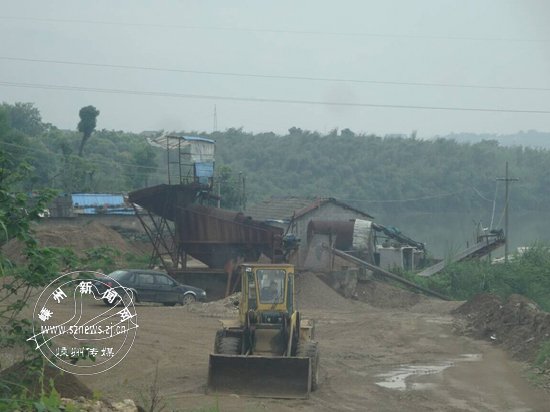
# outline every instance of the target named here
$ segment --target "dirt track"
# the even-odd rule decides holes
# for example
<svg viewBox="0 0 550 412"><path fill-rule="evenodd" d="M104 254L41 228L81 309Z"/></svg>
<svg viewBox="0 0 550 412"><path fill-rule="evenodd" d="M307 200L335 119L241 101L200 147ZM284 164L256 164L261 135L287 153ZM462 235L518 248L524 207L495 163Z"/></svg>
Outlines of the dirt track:
<svg viewBox="0 0 550 412"><path fill-rule="evenodd" d="M299 301L303 315L317 320L317 336L322 352L320 389L307 401L281 400L205 395L208 360L219 318L230 314L232 310L217 303L187 308L138 305L139 331L133 348L123 362L107 373L82 378L83 382L106 397L116 399L131 397L140 404L151 383L157 362L159 367L159 383L162 395L170 410L194 410L214 406L218 400L221 411L296 411L340 410L345 411L550 411L550 394L535 388L526 380L524 365L510 360L504 352L488 343L453 334L453 317L448 313L460 303L424 299L409 308L391 309L374 308L366 303L345 299L311 274L299 281L300 290ZM383 376L401 369L401 373L409 376L405 379ZM104 310L99 303L90 310Z"/></svg>

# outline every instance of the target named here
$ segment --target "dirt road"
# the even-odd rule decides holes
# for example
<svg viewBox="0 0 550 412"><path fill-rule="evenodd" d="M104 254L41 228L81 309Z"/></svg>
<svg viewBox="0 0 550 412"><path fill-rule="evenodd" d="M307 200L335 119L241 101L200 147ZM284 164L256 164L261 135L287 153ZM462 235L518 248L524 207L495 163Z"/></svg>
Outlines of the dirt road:
<svg viewBox="0 0 550 412"><path fill-rule="evenodd" d="M106 397L117 400L129 397L144 405L158 363L160 393L169 410L198 410L212 407L218 402L222 411L507 411L550 411L550 394L532 386L524 376L524 366L509 359L504 352L488 343L453 334L453 317L448 313L460 303L423 299L408 308L376 308L362 302L343 298L317 278L311 275L301 280L299 301L303 316L317 319L317 338L322 352L320 389L307 400L281 400L205 395L208 360L219 318L230 315L231 310L219 304L197 304L191 308L137 305L139 329L133 348L122 362L113 369L98 375L81 377L83 382ZM101 304L93 303L89 310L98 312L104 310Z"/></svg>

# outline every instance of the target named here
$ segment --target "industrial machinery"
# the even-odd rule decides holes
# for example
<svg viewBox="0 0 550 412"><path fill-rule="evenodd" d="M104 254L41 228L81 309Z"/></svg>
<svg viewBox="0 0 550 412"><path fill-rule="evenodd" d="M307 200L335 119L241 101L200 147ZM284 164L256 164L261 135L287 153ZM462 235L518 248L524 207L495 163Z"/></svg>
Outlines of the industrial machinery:
<svg viewBox="0 0 550 412"><path fill-rule="evenodd" d="M217 393L229 393L261 397L288 398L307 398L312 390L316 390L319 374L319 354L317 342L313 341L314 329L313 322L301 318L295 304L294 266L286 264L240 264L239 269L242 295L239 304L239 319L222 321L222 327L216 334L213 352L210 356L209 362L208 385L209 391Z"/></svg>

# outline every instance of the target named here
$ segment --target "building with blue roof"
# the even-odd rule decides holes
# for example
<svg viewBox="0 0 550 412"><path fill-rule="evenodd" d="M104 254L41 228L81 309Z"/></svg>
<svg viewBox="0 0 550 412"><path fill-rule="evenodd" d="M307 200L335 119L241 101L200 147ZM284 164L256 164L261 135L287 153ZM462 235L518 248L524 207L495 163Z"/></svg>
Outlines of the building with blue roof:
<svg viewBox="0 0 550 412"><path fill-rule="evenodd" d="M79 215L96 215L100 214L117 215L133 215L135 210L126 202L122 194L77 193L71 195L72 201L73 213Z"/></svg>

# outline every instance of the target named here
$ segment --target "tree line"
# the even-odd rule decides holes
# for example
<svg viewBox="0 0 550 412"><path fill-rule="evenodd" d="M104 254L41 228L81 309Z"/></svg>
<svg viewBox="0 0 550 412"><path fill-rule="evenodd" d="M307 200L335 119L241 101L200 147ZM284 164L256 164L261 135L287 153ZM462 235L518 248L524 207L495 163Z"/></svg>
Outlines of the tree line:
<svg viewBox="0 0 550 412"><path fill-rule="evenodd" d="M496 179L504 176L505 162L509 161L510 175L520 179L511 189L515 210L546 211L550 202L550 176L547 172L550 166L550 154L548 150L525 147L502 147L496 140L488 140L477 143L460 143L448 139L420 140L413 135L409 137L384 137L372 135L355 134L347 128L341 131L334 130L325 135L291 127L286 135L278 136L272 133L252 134L236 129L205 135L217 140L217 159L235 170L243 171L247 177L247 195L252 202L270 195L332 196L369 212L391 212L402 211L425 212L459 212L491 209L493 200L502 207L504 200L504 184Z"/></svg>
<svg viewBox="0 0 550 412"><path fill-rule="evenodd" d="M459 212L491 209L493 199L503 205L504 187L496 178L503 177L505 161L509 162L511 176L521 179L512 188L515 210L545 211L550 203L549 182L550 151L543 149L518 146L502 147L495 139L474 143L460 143L451 139L420 140L414 135L385 137L368 134L357 134L348 129L335 130L322 134L293 127L284 136L271 133L250 133L240 129L231 128L221 132L208 133L191 131L183 133L216 139L216 182L220 183L224 206L237 208L241 182L237 177L239 173L246 177L247 205L271 196L323 196L334 197L369 212L392 212L401 211L424 212ZM38 109L29 103L4 104L0 105L0 140L2 147L16 159L28 161L34 169L33 177L25 180L22 189L27 190L55 188L65 192L125 192L150 185L166 182L166 157L164 149L151 146L144 135L120 131L91 128L78 124L78 130L64 130L43 122ZM87 113L95 120L100 112L91 106ZM75 113L75 127L79 120Z"/></svg>

